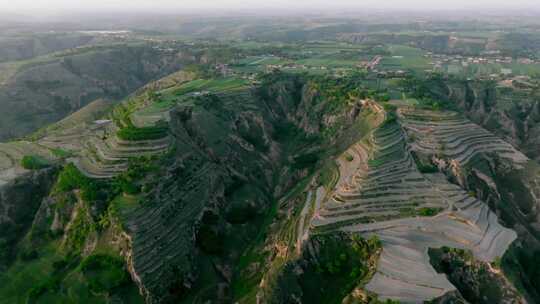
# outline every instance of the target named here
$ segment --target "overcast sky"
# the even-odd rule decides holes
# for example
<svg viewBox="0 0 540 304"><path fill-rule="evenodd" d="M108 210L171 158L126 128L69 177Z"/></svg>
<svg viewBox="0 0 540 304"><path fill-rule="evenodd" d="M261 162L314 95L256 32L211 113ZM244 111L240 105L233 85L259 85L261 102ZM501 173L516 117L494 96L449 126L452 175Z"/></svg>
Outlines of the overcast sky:
<svg viewBox="0 0 540 304"><path fill-rule="evenodd" d="M540 8L540 0L0 0L0 12L14 12L37 11L41 10L49 12L99 10L122 10L126 11L137 10L158 10L162 9L167 12L175 11L202 10L222 10L226 9L230 10L289 9L299 9L306 8L310 10L334 8L334 9L357 8L401 9L424 10L442 9L446 10L450 9L455 10L480 8L493 10L502 9L528 10Z"/></svg>

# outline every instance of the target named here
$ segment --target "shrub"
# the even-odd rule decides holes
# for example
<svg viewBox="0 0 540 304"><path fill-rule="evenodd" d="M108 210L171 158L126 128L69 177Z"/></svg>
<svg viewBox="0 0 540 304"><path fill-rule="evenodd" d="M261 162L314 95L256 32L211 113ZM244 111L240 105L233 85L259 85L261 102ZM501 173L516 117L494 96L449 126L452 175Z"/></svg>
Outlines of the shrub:
<svg viewBox="0 0 540 304"><path fill-rule="evenodd" d="M497 257L491 264L494 268L499 269L500 269L502 264L502 260L501 257Z"/></svg>
<svg viewBox="0 0 540 304"><path fill-rule="evenodd" d="M29 170L36 170L45 168L49 166L51 164L47 160L39 156L31 155L25 155L21 160L21 166L26 169Z"/></svg>
<svg viewBox="0 0 540 304"><path fill-rule="evenodd" d="M60 285L60 278L58 277L51 277L32 288L30 290L28 293L27 298L28 298L27 303L32 303L32 302L37 300L40 296L48 292L54 292L59 289Z"/></svg>
<svg viewBox="0 0 540 304"><path fill-rule="evenodd" d="M437 167L433 165L419 164L418 166L418 170L422 173L434 173L438 172L438 168Z"/></svg>
<svg viewBox="0 0 540 304"><path fill-rule="evenodd" d="M222 252L224 246L223 235L217 231L213 227L206 225L200 226L197 236L197 242L201 249L205 252L211 254L218 254Z"/></svg>
<svg viewBox="0 0 540 304"><path fill-rule="evenodd" d="M10 256L10 243L4 238L0 238L0 263L7 263Z"/></svg>
<svg viewBox="0 0 540 304"><path fill-rule="evenodd" d="M130 126L122 129L117 132L117 136L121 139L126 140L136 141L143 140L153 140L162 138L167 135L167 129L159 127L150 127L138 128Z"/></svg>
<svg viewBox="0 0 540 304"><path fill-rule="evenodd" d="M51 150L54 155L60 158L65 158L69 157L73 155L74 154L70 152L59 148L55 148Z"/></svg>
<svg viewBox="0 0 540 304"><path fill-rule="evenodd" d="M54 270L55 271L59 271L65 268L68 264L67 260L63 259L55 261L54 261L52 265Z"/></svg>
<svg viewBox="0 0 540 304"><path fill-rule="evenodd" d="M383 107L385 111L390 112L395 112L397 109L397 107L393 105L386 103L384 105L383 103Z"/></svg>
<svg viewBox="0 0 540 304"><path fill-rule="evenodd" d="M376 96L376 101L383 102L387 102L391 100L389 99L391 99L389 94L387 93L382 93L384 94L380 94Z"/></svg>
<svg viewBox="0 0 540 304"><path fill-rule="evenodd" d="M418 210L418 214L421 216L433 216L440 212L440 210L439 208L435 208L423 207Z"/></svg>
<svg viewBox="0 0 540 304"><path fill-rule="evenodd" d="M240 224L245 223L254 218L257 214L257 209L255 206L248 203L236 203L231 206L227 211L226 216L227 221L233 224Z"/></svg>
<svg viewBox="0 0 540 304"><path fill-rule="evenodd" d="M126 140L136 141L141 140L153 140L162 138L167 136L168 130L168 124L163 121L158 122L155 126L139 128L134 126L130 120L126 119L124 122L125 126L117 132L117 136L121 139Z"/></svg>
<svg viewBox="0 0 540 304"><path fill-rule="evenodd" d="M293 167L297 169L303 169L311 166L315 164L319 160L319 156L318 153L308 153L301 155L294 158L294 162Z"/></svg>
<svg viewBox="0 0 540 304"><path fill-rule="evenodd" d="M26 261L34 260L38 258L39 257L39 253L34 249L25 249L24 251L23 249L20 255L21 260Z"/></svg>
<svg viewBox="0 0 540 304"><path fill-rule="evenodd" d="M86 279L91 290L95 292L108 292L128 282L128 275L124 267L124 261L119 257L103 254L95 254L89 256L81 262L80 267L81 271Z"/></svg>
<svg viewBox="0 0 540 304"><path fill-rule="evenodd" d="M89 179L82 174L73 164L67 164L64 168L59 174L56 186L59 191L70 191L76 189L80 189L83 184L89 183Z"/></svg>
<svg viewBox="0 0 540 304"><path fill-rule="evenodd" d="M67 164L60 173L57 180L56 189L57 191L64 192L79 189L81 190L81 198L85 201L105 200L110 196L114 196L113 190L109 184L103 183L89 178L85 176L72 164Z"/></svg>
<svg viewBox="0 0 540 304"><path fill-rule="evenodd" d="M146 175L152 172L157 170L159 167L154 163L152 158L148 157L140 157L138 158L133 158L129 160L129 165L127 171L116 177L114 184L116 185L117 190L121 191L127 194L133 195L141 193L142 186L137 181L143 180ZM148 191L151 189L147 188L144 190Z"/></svg>
<svg viewBox="0 0 540 304"><path fill-rule="evenodd" d="M138 185L133 182L129 180L124 179L120 181L120 186L122 191L127 194L132 195L134 195L140 193L141 189L140 185Z"/></svg>

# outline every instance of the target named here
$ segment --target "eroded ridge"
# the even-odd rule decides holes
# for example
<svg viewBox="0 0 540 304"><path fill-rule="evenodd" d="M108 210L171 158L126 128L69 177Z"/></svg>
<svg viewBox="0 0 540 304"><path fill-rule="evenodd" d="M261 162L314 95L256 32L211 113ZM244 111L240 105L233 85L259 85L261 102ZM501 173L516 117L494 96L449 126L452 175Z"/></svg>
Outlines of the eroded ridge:
<svg viewBox="0 0 540 304"><path fill-rule="evenodd" d="M380 299L392 299L407 303L419 303L439 297L455 288L443 274L438 274L429 263L428 249L445 246L470 250L477 259L489 262L501 257L517 236L515 232L500 225L496 216L485 203L471 196L458 186L448 182L442 173L425 174L419 173L410 151L412 147L399 121L387 120L364 141L351 147L345 154L348 161L339 160L340 178L333 192L314 215L311 225L312 230L317 233L339 230L351 233L359 233L365 237L378 236L382 242L383 249L375 274L365 288L379 295ZM520 153L496 139L492 139L500 153L520 159ZM479 144L480 149L470 148L473 152L455 154L469 160L472 154L485 149ZM451 125L462 123L461 119L452 122L447 113L442 113L445 123ZM422 147L432 153L438 147L426 145Z"/></svg>
<svg viewBox="0 0 540 304"><path fill-rule="evenodd" d="M403 125L412 139L411 145L414 150L427 153L436 153L449 159L457 161L460 165L464 165L479 153L496 153L500 156L511 160L516 163L523 163L529 160L528 158L508 143L486 130L464 118L455 112L447 111L438 112L426 110L421 110L410 108L402 108L397 111Z"/></svg>

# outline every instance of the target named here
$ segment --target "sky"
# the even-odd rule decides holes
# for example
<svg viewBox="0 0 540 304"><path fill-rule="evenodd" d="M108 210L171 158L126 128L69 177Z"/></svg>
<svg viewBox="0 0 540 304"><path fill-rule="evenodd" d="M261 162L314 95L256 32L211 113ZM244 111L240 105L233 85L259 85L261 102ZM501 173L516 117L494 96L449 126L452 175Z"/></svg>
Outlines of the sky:
<svg viewBox="0 0 540 304"><path fill-rule="evenodd" d="M162 9L167 12L176 11L211 10L228 10L232 11L269 9L278 10L297 10L305 8L312 10L341 9L362 9L366 8L408 10L452 10L477 9L504 10L508 9L517 10L535 10L540 9L540 0L0 0L0 13L37 11L48 12L85 11L118 10L128 11L141 10L149 10L158 11Z"/></svg>

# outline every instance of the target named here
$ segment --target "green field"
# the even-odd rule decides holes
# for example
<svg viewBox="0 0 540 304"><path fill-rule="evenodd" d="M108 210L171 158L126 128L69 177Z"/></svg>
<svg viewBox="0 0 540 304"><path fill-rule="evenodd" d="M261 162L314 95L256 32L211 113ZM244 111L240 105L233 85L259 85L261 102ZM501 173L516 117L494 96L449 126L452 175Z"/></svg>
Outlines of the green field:
<svg viewBox="0 0 540 304"><path fill-rule="evenodd" d="M243 89L248 86L248 82L245 80L237 78L222 78L218 79L200 79L188 82L178 87L172 89L172 94L173 92L177 96L199 91L207 91L213 93L217 93L236 90Z"/></svg>
<svg viewBox="0 0 540 304"><path fill-rule="evenodd" d="M381 66L385 69L388 68L392 69L399 68L407 70L412 70L416 72L423 72L424 70L431 69L430 60L422 56L426 53L422 50L417 48L401 45L390 45L388 49L392 55L390 56L385 56L381 62Z"/></svg>
<svg viewBox="0 0 540 304"><path fill-rule="evenodd" d="M218 79L200 79L191 81L175 87L169 88L159 92L162 96L150 106L138 111L138 115L153 114L168 110L178 102L185 98L185 95L190 93L206 91L212 93L217 93L228 92L247 88L249 84L246 80L237 78L222 78Z"/></svg>
<svg viewBox="0 0 540 304"><path fill-rule="evenodd" d="M319 66L331 68L336 67L353 67L360 62L358 61L360 60L344 60L340 59L332 58L332 56L321 56L323 57L305 59L301 60L298 60L297 63L300 64L308 66Z"/></svg>
<svg viewBox="0 0 540 304"><path fill-rule="evenodd" d="M283 64L288 62L288 61L279 57L271 56L250 56L240 60L238 64L243 65L253 66L262 65L270 65Z"/></svg>

